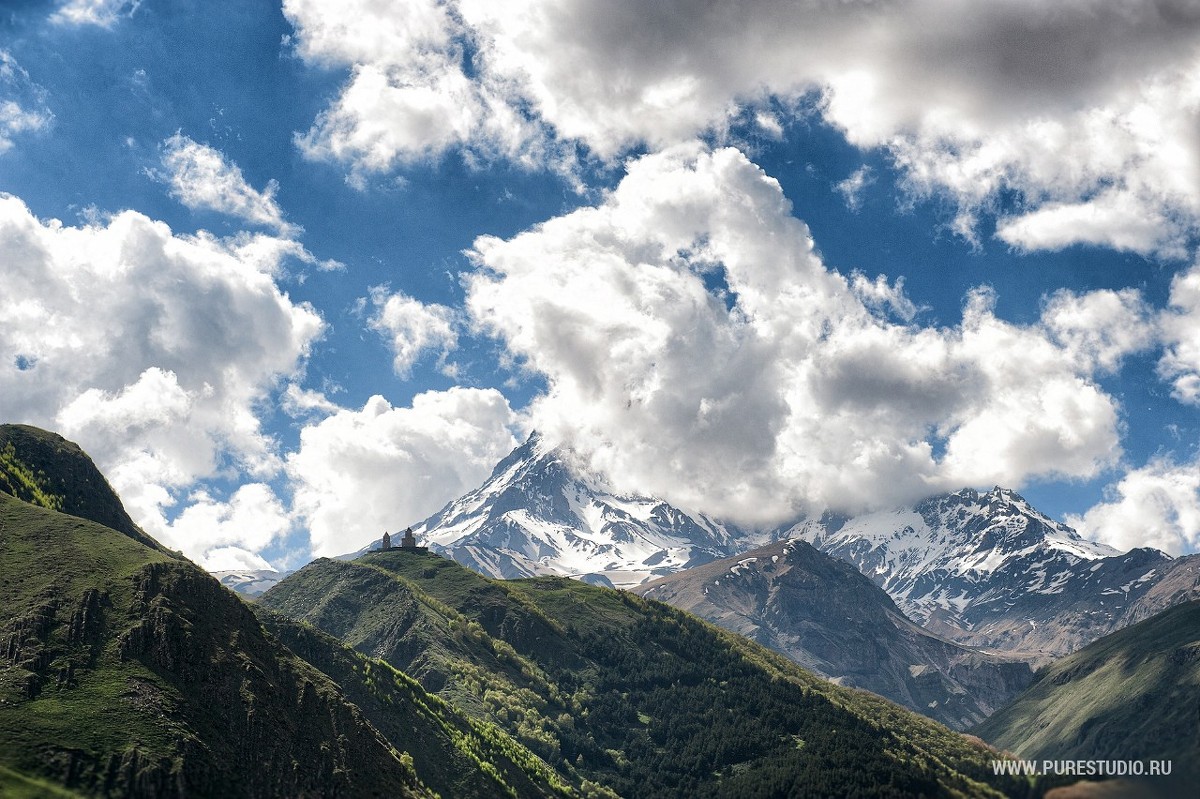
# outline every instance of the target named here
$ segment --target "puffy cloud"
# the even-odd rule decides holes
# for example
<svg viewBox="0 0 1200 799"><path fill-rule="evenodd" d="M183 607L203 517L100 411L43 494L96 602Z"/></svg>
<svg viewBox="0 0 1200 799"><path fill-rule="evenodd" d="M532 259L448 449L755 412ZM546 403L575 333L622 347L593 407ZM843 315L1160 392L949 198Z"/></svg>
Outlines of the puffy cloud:
<svg viewBox="0 0 1200 799"><path fill-rule="evenodd" d="M1087 200L1076 202L1048 202L1031 212L999 220L996 236L1022 250L1055 250L1077 243L1093 244L1142 253L1152 252L1159 248L1164 231L1170 232L1171 237L1163 245L1164 252L1171 255L1182 255L1186 231L1180 228L1178 221L1169 218L1170 211L1166 206L1155 203L1152 198L1140 198L1128 190L1109 190Z"/></svg>
<svg viewBox="0 0 1200 799"><path fill-rule="evenodd" d="M1147 349L1157 342L1158 332L1150 310L1138 291L1131 289L1117 290L1098 290L1080 295L1068 290L1061 290L1050 296L1041 311L1044 325L1058 343L1070 353L1076 361L1097 370L1110 373L1116 372L1124 355Z"/></svg>
<svg viewBox="0 0 1200 799"><path fill-rule="evenodd" d="M198 522L172 529L166 522L167 513L196 481L220 473L268 476L281 468L273 443L261 428L259 405L280 380L297 373L324 324L311 307L291 301L273 279L290 248L224 241L206 234L178 237L164 224L127 210L104 222L75 228L38 220L18 198L0 194L0 283L0 389L6 417L55 429L76 440L95 457L141 526L200 559L208 547L235 542L231 527L217 537L200 536ZM180 518L199 519L204 514L185 510ZM257 541L255 531L245 529L243 541ZM232 518L243 518L235 498Z"/></svg>
<svg viewBox="0 0 1200 799"><path fill-rule="evenodd" d="M1172 283L1170 295L1170 308L1159 317L1166 351L1159 364L1159 374L1173 383L1173 396L1182 402L1193 405L1200 405L1200 265L1196 265L1185 273L1176 276Z"/></svg>
<svg viewBox="0 0 1200 799"><path fill-rule="evenodd" d="M45 91L30 79L28 74L11 55L7 50L0 50L0 154L14 147L14 137L47 129L53 121L53 115L46 106Z"/></svg>
<svg viewBox="0 0 1200 799"><path fill-rule="evenodd" d="M384 287L375 287L370 294L375 311L368 321L368 325L387 339L394 353L393 367L397 375L408 377L413 366L422 355L429 352L439 352L439 363L444 370L452 370L445 362L449 353L457 347L457 313L450 308L437 304L425 304L400 292L389 295Z"/></svg>
<svg viewBox="0 0 1200 799"><path fill-rule="evenodd" d="M140 5L141 0L66 0L50 18L58 24L75 25L94 25L107 28L112 26L121 16L131 16Z"/></svg>
<svg viewBox="0 0 1200 799"><path fill-rule="evenodd" d="M904 281L902 277L896 279L894 283L889 284L885 275L878 275L874 281L870 281L860 272L854 272L851 277L850 287L854 294L869 308L876 312L888 311L904 321L912 321L920 310L904 293L903 288Z"/></svg>
<svg viewBox="0 0 1200 799"><path fill-rule="evenodd" d="M189 504L170 525L158 534L159 540L171 547L201 553L199 564L212 570L244 567L253 568L270 568L270 564L255 553L283 537L291 528L291 519L281 502L269 486L261 483L248 483L239 487L227 502L217 501L203 491L189 498Z"/></svg>
<svg viewBox="0 0 1200 799"><path fill-rule="evenodd" d="M360 411L342 410L302 430L300 449L287 457L287 471L294 487L293 509L309 528L314 556L330 556L356 550L387 531L394 531L422 520L448 501L483 482L494 467L517 443L511 431L518 422L504 397L493 389L453 388L443 392L426 392L415 397L410 408L394 408L380 396L372 397Z"/></svg>
<svg viewBox="0 0 1200 799"><path fill-rule="evenodd" d="M284 12L296 28L296 50L304 58L324 66L351 66L351 78L337 99L296 142L309 158L352 162L351 183L363 185L366 173L386 171L403 162L436 157L450 147L461 146L483 157L501 156L527 162L541 154L542 133L511 98L507 79L494 76L479 62L468 75L467 33L452 3L424 0L408 1L402 10L374 0L353 0L333 5L316 0L284 0Z"/></svg>
<svg viewBox="0 0 1200 799"><path fill-rule="evenodd" d="M1140 333L1089 334L1081 328L1093 320L1139 320L1145 315L1131 294L1058 295L1040 323L1021 327L995 317L989 291L975 291L957 328L925 328L888 321L884 307L903 320L914 316L898 285L857 275L849 281L821 264L804 223L794 218L778 184L738 152L686 145L630 162L623 182L599 205L559 217L506 241L482 236L471 253L478 270L467 279L467 308L478 331L499 337L523 367L545 376L549 390L530 407L531 422L551 438L570 444L620 484L662 495L682 505L751 522L775 522L803 509L884 506L960 485L1018 484L1035 475L1091 476L1119 455L1119 408L1091 377L1146 341Z"/></svg>
<svg viewBox="0 0 1200 799"><path fill-rule="evenodd" d="M283 411L293 418L297 418L315 414L329 414L340 410L340 406L330 400L321 392L302 388L295 383L289 383L280 396L280 404Z"/></svg>
<svg viewBox="0 0 1200 799"><path fill-rule="evenodd" d="M1107 499L1080 516L1068 516L1066 522L1088 537L1125 549L1136 546L1151 546L1176 555L1200 549L1200 462L1179 464L1168 458L1158 458L1141 468L1130 471L1109 489Z"/></svg>
<svg viewBox="0 0 1200 799"><path fill-rule="evenodd" d="M271 563L257 554L236 546L214 548L208 551L201 566L212 572L223 571L256 570L276 570L275 566Z"/></svg>
<svg viewBox="0 0 1200 799"><path fill-rule="evenodd" d="M285 235L292 235L299 230L283 220L283 212L275 200L278 184L272 179L262 193L249 185L238 166L230 163L220 151L177 133L162 143L162 166L166 170L162 177L169 183L171 195L191 210L202 209L215 211L237 217L254 224L273 228Z"/></svg>
<svg viewBox="0 0 1200 799"><path fill-rule="evenodd" d="M767 106L792 109L813 104L853 145L890 151L914 194L947 192L960 206L953 228L969 238L977 235L977 220L1010 191L1024 199L1020 210L999 220L998 235L1020 249L1058 248L1078 241L1177 258L1200 217L1200 144L1193 134L1200 116L1200 9L1192 0L1078 0L1049 4L1025 0L1000 0L982 7L970 0L878 0L874 2L751 0L728 2L598 0L412 1L401 12L372 0L335 4L289 0L284 5L303 58L353 69L347 88L300 141L310 154L345 160L361 171L386 170L405 160L458 146L526 159L546 155L546 136L561 143L580 142L594 154L607 159L639 146L664 147L749 117L770 135L783 130Z"/></svg>

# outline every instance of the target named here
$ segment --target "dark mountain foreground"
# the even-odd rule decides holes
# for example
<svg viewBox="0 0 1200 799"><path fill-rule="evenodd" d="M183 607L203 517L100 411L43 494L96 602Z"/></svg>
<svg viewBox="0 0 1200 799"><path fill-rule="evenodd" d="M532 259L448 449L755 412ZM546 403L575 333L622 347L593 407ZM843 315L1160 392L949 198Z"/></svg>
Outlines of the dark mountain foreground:
<svg viewBox="0 0 1200 799"><path fill-rule="evenodd" d="M849 564L822 553L803 541L778 542L737 556L689 569L635 588L635 593L678 607L782 653L799 664L842 685L870 690L958 730L974 726L1028 685L1033 675L1027 663L960 646L935 636L907 619L883 590Z"/></svg>
<svg viewBox="0 0 1200 799"><path fill-rule="evenodd" d="M988 748L871 694L842 688L806 672L782 656L659 602L557 576L505 581L491 580L434 554L393 550L368 553L354 561L319 559L279 583L258 601L262 608L317 627L367 655L383 659L466 712L500 726L546 761L584 794L639 797L896 796L968 796L1027 795L1028 781L993 776Z"/></svg>
<svg viewBox="0 0 1200 799"><path fill-rule="evenodd" d="M109 488L77 446L40 430L7 426L0 497L0 796L241 797L427 797L555 796L570 793L551 770L494 726L471 720L390 667L362 656L319 632L264 615L275 635L268 634L248 606L193 564L144 542ZM119 524L115 529L87 519L85 514ZM302 660L282 640L305 653Z"/></svg>
<svg viewBox="0 0 1200 799"><path fill-rule="evenodd" d="M1104 760L1171 761L1172 780L1145 780L1143 790L1193 784L1200 775L1200 602L1194 601L1173 608L1103 638L1041 671L1032 685L1009 706L997 712L974 731L985 739L1024 758L1040 760Z"/></svg>

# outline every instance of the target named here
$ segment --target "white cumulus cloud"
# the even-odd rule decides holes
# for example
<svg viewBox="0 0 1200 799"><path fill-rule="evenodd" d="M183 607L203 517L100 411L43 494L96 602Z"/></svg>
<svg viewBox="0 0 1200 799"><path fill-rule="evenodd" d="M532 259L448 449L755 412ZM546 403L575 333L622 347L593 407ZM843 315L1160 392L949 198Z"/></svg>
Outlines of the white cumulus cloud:
<svg viewBox="0 0 1200 799"><path fill-rule="evenodd" d="M141 0L65 0L51 17L55 23L69 25L95 25L100 27L109 28L124 16L131 16L140 5Z"/></svg>
<svg viewBox="0 0 1200 799"><path fill-rule="evenodd" d="M1151 546L1176 555L1197 550L1200 546L1200 462L1178 463L1169 458L1156 458L1142 468L1131 470L1109 489L1107 499L1080 516L1068 516L1066 522L1088 537L1125 549L1137 546Z"/></svg>
<svg viewBox="0 0 1200 799"><path fill-rule="evenodd" d="M426 353L435 352L439 354L439 365L445 370L453 370L446 362L447 355L457 347L458 335L457 313L447 306L423 303L401 292L389 294L385 287L376 287L370 292L375 311L368 320L369 327L385 337L394 354L393 365L396 374L405 377L410 376L413 365Z"/></svg>
<svg viewBox="0 0 1200 799"><path fill-rule="evenodd" d="M200 565L211 570L238 568L270 568L270 564L255 553L285 536L292 527L290 515L270 487L261 483L248 483L238 487L228 501L222 502L203 492L189 497L187 508L158 536L159 540L173 548L203 553L199 560Z"/></svg>
<svg viewBox="0 0 1200 799"><path fill-rule="evenodd" d="M1173 384L1173 396L1182 402L1192 405L1200 405L1200 265L1196 265L1186 272L1176 276L1172 283L1170 295L1170 307L1159 316L1166 351L1159 364L1159 373Z"/></svg>
<svg viewBox="0 0 1200 799"><path fill-rule="evenodd" d="M296 50L304 59L329 67L351 67L351 75L338 98L317 119L310 130L296 137L300 149L311 158L351 162L351 183L362 186L366 174L385 171L405 162L436 157L456 145L484 159L501 156L529 164L542 154L543 135L514 100L509 78L492 74L482 61L469 70L465 27L454 4L428 0L413 0L400 7L371 0L350 0L335 5L314 0L284 0L284 12L296 29Z"/></svg>
<svg viewBox="0 0 1200 799"><path fill-rule="evenodd" d="M47 107L45 90L31 80L28 73L7 50L0 49L0 155L14 146L14 139L25 134L43 131L50 127L54 117Z"/></svg>
<svg viewBox="0 0 1200 799"><path fill-rule="evenodd" d="M814 108L855 146L889 152L914 195L947 194L959 206L953 228L969 238L978 236L978 220L1009 192L1022 198L1021 208L998 220L998 236L1019 249L1053 249L1080 242L1179 258L1200 217L1200 143L1194 133L1200 117L1200 8L1191 0L1074 0L1046 4L1027 0L879 0L871 2L760 0L635 2L631 0L511 0L421 0L397 6L367 0L333 4L309 0L286 0L283 9L296 29L297 52L313 62L350 68L350 82L299 142L310 155L349 162L360 175L457 147L534 161L576 141L601 158L613 158L640 146L659 149L713 130L719 134L746 112L771 136L782 132L777 109Z"/></svg>
<svg viewBox="0 0 1200 799"><path fill-rule="evenodd" d="M195 523L171 529L166 520L196 482L223 472L268 477L282 465L259 419L260 405L283 379L297 374L325 325L312 307L291 301L273 279L288 248L238 245L206 235L178 236L165 225L130 210L82 228L36 218L18 198L0 194L0 284L0 388L5 418L55 429L80 443L99 463L139 524L152 534L203 560L206 548L235 540L232 532L212 538L199 535ZM255 531L245 530L243 542L257 541Z"/></svg>
<svg viewBox="0 0 1200 799"><path fill-rule="evenodd" d="M552 439L571 444L621 485L663 495L679 504L744 521L771 523L803 510L884 506L963 485L1018 485L1036 475L1092 476L1120 455L1118 403L1094 382L1094 373L1145 344L1142 334L1088 335L1079 329L1088 319L1141 319L1137 298L1119 294L1060 296L1048 303L1046 318L1034 325L1015 325L996 318L988 290L970 295L961 325L945 328L915 326L898 286L860 276L847 280L821 263L805 225L795 218L777 183L735 150L686 145L630 162L625 179L600 205L555 218L511 239L479 238L472 256L478 270L467 280L467 307L477 329L500 338L519 364L546 377L549 390L530 407L532 423Z"/></svg>
<svg viewBox="0 0 1200 799"><path fill-rule="evenodd" d="M869 166L862 166L845 179L837 183L834 187L843 197L848 208L855 211L860 208L862 200L862 192L876 181Z"/></svg>
<svg viewBox="0 0 1200 799"><path fill-rule="evenodd" d="M162 166L165 171L163 177L169 183L171 195L188 208L210 210L237 217L249 223L273 228L286 236L294 235L299 229L285 221L283 213L275 198L279 185L272 179L263 191L255 190L245 179L239 167L229 162L220 151L177 133L162 143Z"/></svg>
<svg viewBox="0 0 1200 799"><path fill-rule="evenodd" d="M394 531L419 522L451 500L482 483L496 464L518 443L512 432L518 422L503 395L492 389L454 388L418 394L408 408L393 407L383 398L375 395L359 410L344 409L302 429L300 449L287 457L287 471L294 489L293 510L309 529L314 556L329 556L354 551L388 531Z"/></svg>
<svg viewBox="0 0 1200 799"><path fill-rule="evenodd" d="M1125 355L1150 348L1158 339L1158 329L1148 304L1135 289L1101 290L1080 294L1067 290L1060 290L1049 297L1042 310L1043 323L1054 339L1080 363L1089 364L1096 370L1109 373L1116 372Z"/></svg>

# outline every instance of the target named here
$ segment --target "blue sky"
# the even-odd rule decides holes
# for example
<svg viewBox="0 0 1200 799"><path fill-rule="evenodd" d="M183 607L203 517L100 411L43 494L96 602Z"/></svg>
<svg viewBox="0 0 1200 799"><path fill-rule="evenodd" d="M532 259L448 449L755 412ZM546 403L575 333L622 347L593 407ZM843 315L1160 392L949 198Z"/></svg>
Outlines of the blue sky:
<svg viewBox="0 0 1200 799"><path fill-rule="evenodd" d="M572 2L236 2L48 0L7 4L0 14L0 269L0 416L59 430L92 452L145 529L211 567L297 565L313 554L338 554L422 518L478 482L533 427L567 445L617 484L750 525L768 526L829 507L852 511L889 506L965 485L1016 487L1044 511L1112 544L1188 552L1200 549L1200 272L1194 259L1200 200L1200 17L1190 3L967 4L962 0L861 4Z"/></svg>

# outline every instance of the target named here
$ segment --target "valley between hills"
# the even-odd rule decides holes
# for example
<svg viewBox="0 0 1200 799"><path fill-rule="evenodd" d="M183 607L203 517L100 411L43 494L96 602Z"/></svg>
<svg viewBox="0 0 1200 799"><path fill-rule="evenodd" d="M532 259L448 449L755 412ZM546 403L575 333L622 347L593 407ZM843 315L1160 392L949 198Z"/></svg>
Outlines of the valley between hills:
<svg viewBox="0 0 1200 799"><path fill-rule="evenodd" d="M241 595L140 531L84 451L51 432L3 424L0 435L0 790L2 796L792 797L847 796L1037 797L1063 790L1078 778L997 773L999 758L1172 761L1170 778L1110 782L1110 795L1174 795L1195 778L1200 690L1200 591L1195 560L1142 549L1123 554L1086 542L1009 491L962 491L872 517L803 520L763 535L683 511L650 497L621 495L534 436L499 464L487 483L413 528L430 552L372 547L341 559L322 558L293 573L222 575Z"/></svg>

